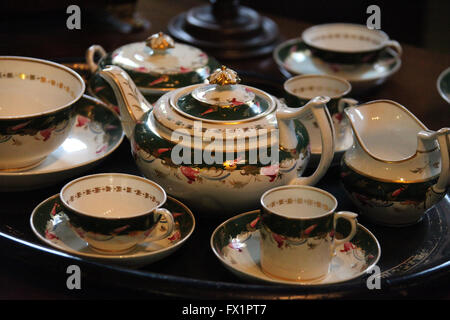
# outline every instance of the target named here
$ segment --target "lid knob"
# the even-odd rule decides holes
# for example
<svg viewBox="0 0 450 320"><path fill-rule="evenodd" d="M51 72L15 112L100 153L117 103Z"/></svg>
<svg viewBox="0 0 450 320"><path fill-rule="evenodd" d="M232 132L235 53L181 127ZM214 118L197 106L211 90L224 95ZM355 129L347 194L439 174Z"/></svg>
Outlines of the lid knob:
<svg viewBox="0 0 450 320"><path fill-rule="evenodd" d="M173 39L168 35L164 34L163 32L159 32L159 33L154 34L147 38L145 42L146 42L146 46L147 46L153 50L154 52L159 53L165 52L167 49L174 48L175 43Z"/></svg>
<svg viewBox="0 0 450 320"><path fill-rule="evenodd" d="M241 80L235 71L226 67L227 66L221 66L223 67L217 69L210 75L209 80L208 78L210 84L216 84L221 86L238 84Z"/></svg>

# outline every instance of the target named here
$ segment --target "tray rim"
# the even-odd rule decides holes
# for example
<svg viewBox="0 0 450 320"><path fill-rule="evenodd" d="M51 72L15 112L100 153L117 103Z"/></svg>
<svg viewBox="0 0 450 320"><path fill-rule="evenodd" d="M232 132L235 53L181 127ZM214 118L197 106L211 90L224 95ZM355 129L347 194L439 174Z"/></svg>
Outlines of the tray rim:
<svg viewBox="0 0 450 320"><path fill-rule="evenodd" d="M338 298L354 296L360 292L368 296L375 295L385 291L392 293L418 286L424 282L440 276L445 272L450 270L450 260L437 262L426 269L422 268L405 274L381 279L381 290L370 290L358 282L362 277L346 282L326 285L313 285L295 286L272 284L258 284L249 282L239 283L198 279L146 271L92 261L63 252L47 246L20 238L0 231L0 240L8 242L16 247L22 246L28 252L38 255L44 254L53 258L48 260L62 260L67 263L74 262L80 263L91 269L106 271L137 279L133 282L140 281L141 287L134 287L132 283L124 286L124 280L114 286L134 290L143 290L148 293L181 298L187 298L192 297L189 289L195 291L198 297L217 299L259 299L267 300L287 298L291 299ZM151 282L158 282L167 286L144 286ZM177 288L169 289L174 283ZM190 288L184 291L179 288ZM8 249L14 249L11 245ZM28 263L36 264L28 261ZM40 265L36 267L44 267Z"/></svg>

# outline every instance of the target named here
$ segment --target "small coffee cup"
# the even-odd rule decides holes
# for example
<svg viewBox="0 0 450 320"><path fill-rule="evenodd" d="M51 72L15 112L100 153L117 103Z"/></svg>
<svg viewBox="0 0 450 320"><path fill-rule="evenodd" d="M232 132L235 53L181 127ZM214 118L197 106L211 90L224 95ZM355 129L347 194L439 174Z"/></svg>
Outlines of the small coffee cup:
<svg viewBox="0 0 450 320"><path fill-rule="evenodd" d="M318 280L325 277L329 271L336 246L350 241L357 232L357 214L350 212L336 212L337 200L326 191L310 186L291 185L274 188L264 193L261 198L261 218L260 223L261 245L261 268L268 276L293 281L307 281ZM344 239L335 239L335 229L337 220L341 218L345 219L350 223L351 231Z"/></svg>
<svg viewBox="0 0 450 320"><path fill-rule="evenodd" d="M84 80L74 71L62 65L48 61L32 58L8 56L0 56L0 85L2 89L0 93L0 170L15 171L24 171L39 165L43 160L63 143L69 134L75 119L73 110L76 103L83 95L85 88Z"/></svg>
<svg viewBox="0 0 450 320"><path fill-rule="evenodd" d="M70 182L61 189L60 198L66 214L69 219L69 227L95 251L106 254L118 254L130 251L138 244L144 241L154 241L162 239L170 235L174 227L173 215L166 209L160 208L165 204L167 196L163 188L154 182L138 176L115 173L105 173L81 177ZM156 235L157 226L164 230L161 234Z"/></svg>
<svg viewBox="0 0 450 320"><path fill-rule="evenodd" d="M344 64L358 65L356 64L372 63L377 60L380 54L384 49L389 48L393 49L400 57L402 53L402 47L396 40L390 40L388 35L381 30L371 29L364 25L344 23L332 23L330 24L323 24L314 26L307 29L302 33L302 39L305 44L311 51L312 55L328 63Z"/></svg>
<svg viewBox="0 0 450 320"><path fill-rule="evenodd" d="M335 76L327 75L299 75L291 78L284 82L285 100L287 105L292 108L301 107L307 103L312 98L316 96L327 96L331 100L326 104L332 118L336 136L336 150L340 151L348 149L352 144L352 133L351 128L343 112L346 107L354 106L358 104L357 100L345 96L349 94L352 88L350 83L346 80ZM312 117L302 119L311 139L311 153L321 154L321 146L320 131Z"/></svg>

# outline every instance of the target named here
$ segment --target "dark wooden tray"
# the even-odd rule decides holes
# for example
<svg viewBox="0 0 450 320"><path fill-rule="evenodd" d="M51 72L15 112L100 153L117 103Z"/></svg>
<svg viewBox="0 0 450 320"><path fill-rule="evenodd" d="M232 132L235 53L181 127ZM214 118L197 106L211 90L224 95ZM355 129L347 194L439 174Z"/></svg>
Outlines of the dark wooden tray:
<svg viewBox="0 0 450 320"><path fill-rule="evenodd" d="M410 227L398 228L381 227L371 224L361 216L358 221L371 230L380 242L382 253L378 265L382 270L381 290L369 290L366 285L366 276L339 284L324 286L290 286L249 283L239 279L222 266L213 253L210 247L210 237L214 229L227 218L215 217L213 213L194 212L197 224L196 229L191 237L177 252L161 261L138 270L91 262L82 258L72 256L43 245L32 232L29 223L31 213L35 206L45 199L59 192L66 181L51 187L27 192L0 193L0 261L10 260L26 266L31 266L39 276L64 275L68 265L75 264L81 268L85 280L99 287L105 286L155 297L173 297L215 299L249 299L365 297L376 296L403 296L407 294L419 295L436 288L443 294L448 293L444 280L448 283L450 266L450 194L429 210L421 222ZM129 141L125 141L114 153L97 167L85 173L118 172L140 174L131 157ZM317 186L331 192L339 202L338 210L357 210L345 194L339 182L339 167L332 167ZM281 80L268 78L250 73L241 72L242 77L250 84L277 95L281 93Z"/></svg>

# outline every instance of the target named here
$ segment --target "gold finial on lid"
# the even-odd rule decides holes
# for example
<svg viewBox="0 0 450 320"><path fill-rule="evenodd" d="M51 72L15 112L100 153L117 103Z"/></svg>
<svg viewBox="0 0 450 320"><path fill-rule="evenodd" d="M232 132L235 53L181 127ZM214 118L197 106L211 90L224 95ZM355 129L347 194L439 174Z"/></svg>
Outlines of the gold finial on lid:
<svg viewBox="0 0 450 320"><path fill-rule="evenodd" d="M146 45L152 49L157 52L162 52L170 48L173 48L175 44L174 40L168 35L164 34L163 32L159 32L159 33L154 34L146 39Z"/></svg>
<svg viewBox="0 0 450 320"><path fill-rule="evenodd" d="M209 80L208 78L210 84L216 84L221 86L238 84L241 80L235 71L226 67L227 66L221 66L223 67L217 69L210 75Z"/></svg>

